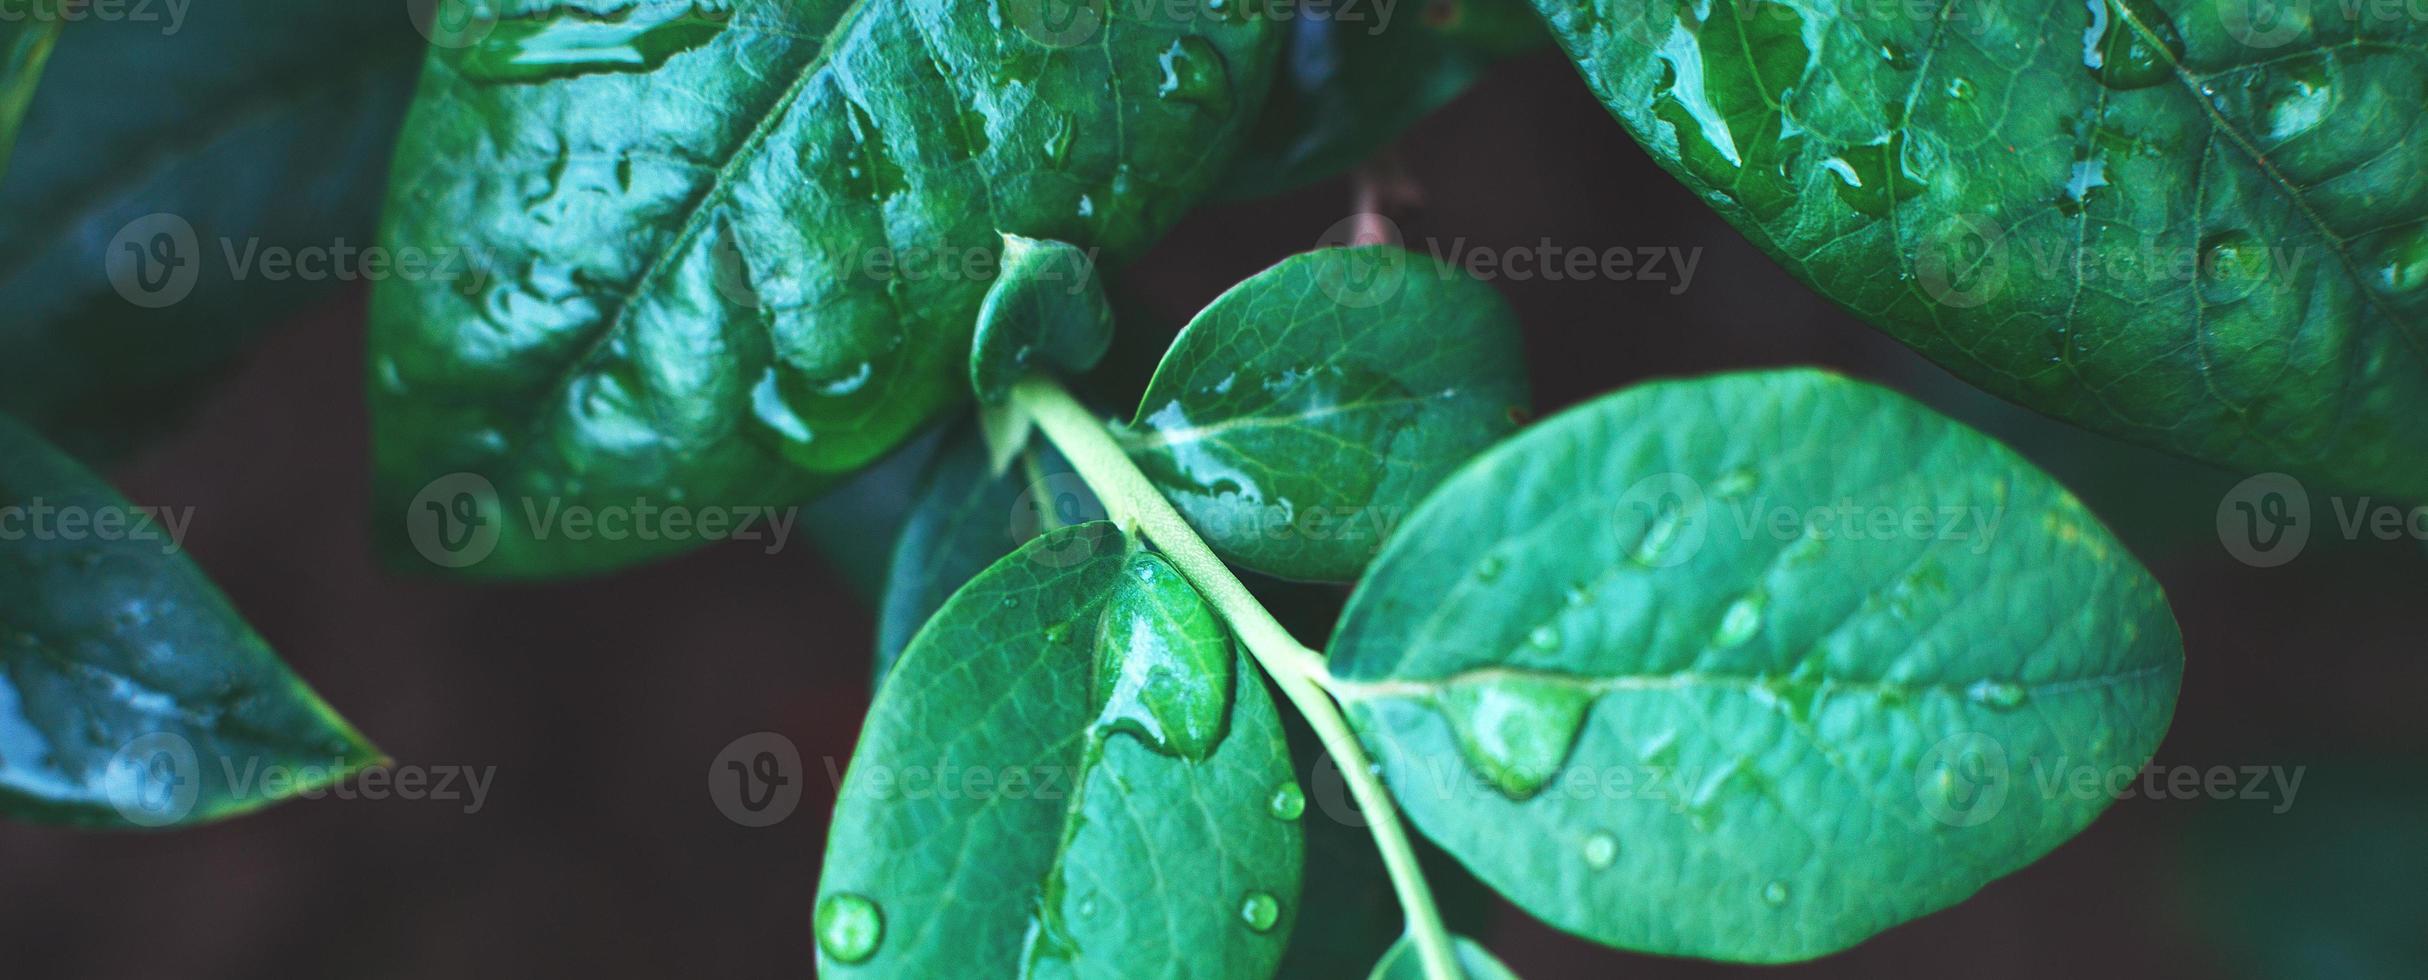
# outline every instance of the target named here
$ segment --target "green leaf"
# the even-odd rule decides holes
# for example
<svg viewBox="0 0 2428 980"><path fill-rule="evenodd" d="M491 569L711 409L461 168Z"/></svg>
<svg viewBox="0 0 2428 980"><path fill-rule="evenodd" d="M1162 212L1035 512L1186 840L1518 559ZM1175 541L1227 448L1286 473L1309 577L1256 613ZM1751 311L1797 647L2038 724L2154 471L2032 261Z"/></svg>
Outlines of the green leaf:
<svg viewBox="0 0 2428 980"><path fill-rule="evenodd" d="M1166 353L1123 439L1140 466L1224 558L1260 572L1290 579L1344 581L1354 578L1416 502L1456 465L1513 429L1529 402L1515 317L1492 288L1448 266L1388 245L1319 250L1291 257L1232 288L1199 313Z"/></svg>
<svg viewBox="0 0 2428 980"><path fill-rule="evenodd" d="M273 0L222 0L147 19L87 19L64 30L23 118L17 148L0 183L0 363L0 412L12 413L83 459L112 456L167 427L260 333L359 281L374 268L362 254L374 231L381 184L423 40L389 4L304 4Z"/></svg>
<svg viewBox="0 0 2428 980"><path fill-rule="evenodd" d="M1830 0L1684 4L1673 0L1536 0L1591 87L1656 159L1794 274L1957 374L1995 393L2089 428L2245 470L2298 470L2377 492L2428 495L2428 348L2428 138L2409 112L2428 80L2428 20L2354 21L2259 5L2162 0L1933 5L1863 17Z"/></svg>
<svg viewBox="0 0 2428 980"><path fill-rule="evenodd" d="M1104 510L1060 455L1049 448L1033 447L1013 468L998 474L989 465L985 446L975 430L964 426L950 435L919 478L909 513L891 554L877 611L877 649L873 676L881 682L913 637L953 593L1015 548L1050 529L1103 518Z"/></svg>
<svg viewBox="0 0 2428 980"><path fill-rule="evenodd" d="M16 141L18 130L64 22L58 19L0 22L0 177L5 177L7 160Z"/></svg>
<svg viewBox="0 0 2428 980"><path fill-rule="evenodd" d="M334 782L379 761L379 753L286 668L178 547L190 510L137 509L86 470L15 421L0 416L0 600L0 815L38 823L117 828L198 824L237 815Z"/></svg>
<svg viewBox="0 0 2428 980"><path fill-rule="evenodd" d="M2003 446L1890 391L1800 369L1645 385L1561 414L1487 452L1443 484L1393 540L1351 598L1330 648L1336 690L1413 821L1492 886L1549 923L1606 944L1654 953L1769 963L1820 956L1957 901L2078 833L2110 802L2102 793L2043 792L2041 773L2132 771L2149 758L2169 722L2182 670L2181 637L2155 581L2068 492Z"/></svg>
<svg viewBox="0 0 2428 980"><path fill-rule="evenodd" d="M1465 980L1518 980L1517 975L1494 957L1482 946L1463 936L1453 936L1454 949ZM1420 954L1412 938L1404 938L1391 948L1375 966L1368 980L1426 980Z"/></svg>
<svg viewBox="0 0 2428 980"><path fill-rule="evenodd" d="M972 386L982 403L1003 403L1011 385L1040 363L1073 374L1092 368L1105 355L1113 336L1113 312L1095 272L1094 257L1069 243L1037 240L1007 233L1002 236L1001 272L982 303L973 341L970 373Z"/></svg>
<svg viewBox="0 0 2428 980"><path fill-rule="evenodd" d="M1281 193L1346 171L1383 149L1416 122L1466 91L1496 61L1549 44L1540 20L1523 0L1436 0L1419 5L1300 3L1288 25L1273 92L1246 145L1231 164L1217 195L1227 198L1258 197Z"/></svg>
<svg viewBox="0 0 2428 980"><path fill-rule="evenodd" d="M1301 868L1300 814L1275 802L1298 791L1277 714L1257 674L1242 664L1227 633L1163 558L1140 552L1111 524L1094 523L1053 530L995 564L954 595L912 643L893 678L880 689L841 791L823 864L815 921L822 977L1013 977L1017 976L1262 978L1272 976L1296 913Z"/></svg>
<svg viewBox="0 0 2428 980"><path fill-rule="evenodd" d="M397 514L436 477L469 472L491 481L502 499L595 508L676 496L692 507L782 506L871 461L966 396L970 341L1005 231L1099 249L1108 262L1138 254L1211 184L1259 105L1276 42L1272 30L1237 3L1155 8L1152 16L1042 18L1037 5L855 0L629 8L627 3L523 0L432 51L399 154L383 241L393 246L466 249L474 260L466 279L385 283L373 296L369 368L380 514ZM466 572L496 576L554 575L629 564L678 549L672 541L550 535L519 506L505 506L495 553Z"/></svg>

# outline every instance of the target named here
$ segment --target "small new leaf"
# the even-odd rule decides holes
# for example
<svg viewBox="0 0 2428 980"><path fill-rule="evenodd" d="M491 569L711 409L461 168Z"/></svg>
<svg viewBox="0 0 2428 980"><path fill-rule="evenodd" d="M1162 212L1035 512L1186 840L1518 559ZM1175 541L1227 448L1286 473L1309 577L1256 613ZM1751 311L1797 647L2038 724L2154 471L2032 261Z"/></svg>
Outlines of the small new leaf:
<svg viewBox="0 0 2428 980"><path fill-rule="evenodd" d="M1514 316L1495 290L1448 266L1391 245L1321 249L1289 258L1230 289L1206 308L1179 334L1157 370L1124 437L1125 448L1222 557L1265 574L1296 580L1351 581L1415 504L1455 466L1515 428L1530 402Z"/></svg>
<svg viewBox="0 0 2428 980"><path fill-rule="evenodd" d="M1045 366L1070 375L1085 371L1101 360L1112 342L1113 316L1090 254L1074 245L1004 233L998 277L980 306L970 365L971 384L981 402L991 405L1003 403L1012 384L1033 367Z"/></svg>
<svg viewBox="0 0 2428 980"><path fill-rule="evenodd" d="M2133 771L2151 756L2170 720L2183 666L2180 635L2156 582L2070 494L2008 449L1891 391L1801 369L1641 386L1554 417L1476 458L1423 504L1353 594L1331 644L1333 686L1412 820L1491 885L1551 924L1612 946L1655 953L1770 963L1820 956L1955 902L2069 839L2110 803L2103 792L2045 791L2037 773Z"/></svg>

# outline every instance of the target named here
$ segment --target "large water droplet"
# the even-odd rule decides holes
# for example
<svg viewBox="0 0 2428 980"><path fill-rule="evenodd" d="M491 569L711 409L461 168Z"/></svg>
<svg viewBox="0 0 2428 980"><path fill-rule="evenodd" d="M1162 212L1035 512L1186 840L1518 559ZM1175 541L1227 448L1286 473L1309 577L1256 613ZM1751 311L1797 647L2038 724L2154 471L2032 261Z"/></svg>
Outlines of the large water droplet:
<svg viewBox="0 0 2428 980"><path fill-rule="evenodd" d="M2083 63L2103 84L2116 89L2135 89L2155 85L2173 75L2183 52L2183 42L2173 22L2144 0L2086 0L2091 22L2084 32Z"/></svg>
<svg viewBox="0 0 2428 980"><path fill-rule="evenodd" d="M1967 690L1967 696L1970 701L2001 711L2010 711L2023 705L2028 697L2028 691L2023 685L2010 681L1984 679L1973 684Z"/></svg>
<svg viewBox="0 0 2428 980"><path fill-rule="evenodd" d="M1229 113L1231 106L1230 82L1227 65L1221 53L1203 37L1189 35L1178 39L1158 57L1163 76L1156 92L1159 98L1196 105L1218 115Z"/></svg>
<svg viewBox="0 0 2428 980"><path fill-rule="evenodd" d="M2328 118L2336 103L2336 89L2333 83L2335 63L2320 55L2310 55L2270 68L2254 80L2257 92L2255 109L2259 134L2269 143L2279 143L2314 129Z"/></svg>
<svg viewBox="0 0 2428 980"><path fill-rule="evenodd" d="M456 68L469 79L496 82L534 82L600 72L641 72L655 69L675 55L708 43L726 27L732 13L680 2L637 4L608 15L567 8L545 18L500 20L480 42L462 53Z"/></svg>
<svg viewBox="0 0 2428 980"><path fill-rule="evenodd" d="M1240 909L1241 920L1252 930L1261 933L1271 930L1278 922L1280 914L1280 904L1273 895L1259 891L1249 893L1242 902Z"/></svg>
<svg viewBox="0 0 2428 980"><path fill-rule="evenodd" d="M2373 291L2391 297L2407 296L2420 293L2428 284L2428 224L2416 224L2409 228L2387 233L2373 243L2374 266L2367 283Z"/></svg>
<svg viewBox="0 0 2428 980"><path fill-rule="evenodd" d="M1100 711L1097 724L1108 732L1130 734L1160 753L1203 760L1222 738L1230 712L1235 657L1227 629L1194 588L1160 555L1142 551L1130 557L1107 602L1098 639L1093 691Z"/></svg>
<svg viewBox="0 0 2428 980"><path fill-rule="evenodd" d="M1507 797L1522 800L1535 795L1557 774L1580 735L1596 693L1577 679L1517 677L1450 685L1437 696L1437 705L1451 725L1466 761L1484 778Z"/></svg>
<svg viewBox="0 0 2428 980"><path fill-rule="evenodd" d="M858 964L866 961L875 954L883 940L884 924L882 910L874 901L855 894L837 893L826 896L818 903L814 915L814 929L820 948L831 958L844 964Z"/></svg>
<svg viewBox="0 0 2428 980"><path fill-rule="evenodd" d="M2109 184L2105 160L2093 151L2093 155L2077 159L2072 166L2057 202L2060 212L2068 217L2078 217L2088 209L2095 193Z"/></svg>

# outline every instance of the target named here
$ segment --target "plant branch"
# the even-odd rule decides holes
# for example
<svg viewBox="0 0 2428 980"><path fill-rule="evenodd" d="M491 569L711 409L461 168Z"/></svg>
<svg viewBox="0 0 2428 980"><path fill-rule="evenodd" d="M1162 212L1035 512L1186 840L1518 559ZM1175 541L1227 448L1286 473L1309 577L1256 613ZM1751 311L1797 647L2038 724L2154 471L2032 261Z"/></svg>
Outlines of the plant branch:
<svg viewBox="0 0 2428 980"><path fill-rule="evenodd" d="M1323 686L1329 672L1321 655L1297 641L1250 592L1120 448L1102 422L1052 380L1032 375L1013 388L1013 405L1030 416L1117 520L1147 536L1225 619L1260 666L1304 716L1341 769L1349 789L1363 811L1402 906L1428 980L1460 980L1454 949L1394 804L1344 717Z"/></svg>

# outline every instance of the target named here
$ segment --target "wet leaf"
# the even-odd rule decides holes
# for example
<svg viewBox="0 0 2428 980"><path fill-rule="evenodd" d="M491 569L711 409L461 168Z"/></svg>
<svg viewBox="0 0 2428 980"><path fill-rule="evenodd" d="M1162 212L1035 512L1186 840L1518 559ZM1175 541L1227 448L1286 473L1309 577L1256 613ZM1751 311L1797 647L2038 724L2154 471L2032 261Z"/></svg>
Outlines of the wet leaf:
<svg viewBox="0 0 2428 980"><path fill-rule="evenodd" d="M872 710L845 780L828 843L816 916L822 977L1271 977L1297 916L1301 860L1300 813L1275 810L1274 799L1297 785L1274 705L1212 614L1162 558L1138 551L1111 524L1091 523L1051 531L993 565L953 596L912 642Z"/></svg>
<svg viewBox="0 0 2428 980"><path fill-rule="evenodd" d="M1680 3L1676 0L1536 0L1591 87L1656 159L1794 274L1957 374L1995 393L2089 428L2245 470L2293 470L2377 492L2428 497L2428 430L2412 423L2428 408L2428 180L2428 132L2408 109L2428 90L2428 20L2337 16L2302 6L2157 0L1935 5L1854 15L1821 0Z"/></svg>
<svg viewBox="0 0 2428 980"><path fill-rule="evenodd" d="M177 547L187 513L140 510L18 422L0 419L0 560L0 815L29 822L112 828L188 825L232 817L332 783L379 761L379 753L286 667Z"/></svg>
<svg viewBox="0 0 2428 980"><path fill-rule="evenodd" d="M1301 580L1345 581L1354 578L1419 499L1460 462L1513 429L1527 409L1528 395L1515 317L1493 289L1448 266L1390 245L1321 250L1294 256L1232 288L1199 313L1166 353L1124 438L1130 453L1212 546L1227 559L1266 574Z"/></svg>
<svg viewBox="0 0 2428 980"><path fill-rule="evenodd" d="M1818 957L1960 900L2080 832L2110 801L2071 782L2046 791L2041 773L2132 771L2149 758L2170 721L2183 666L2180 634L2155 581L2069 493L1999 444L1883 388L1801 369L1644 385L1560 414L1482 454L1427 499L1354 593L1330 646L1337 691L1412 820L1488 883L1550 924L1618 948L1766 963Z"/></svg>
<svg viewBox="0 0 2428 980"><path fill-rule="evenodd" d="M630 506L636 496L701 508L784 505L873 460L965 396L971 334L996 264L1000 232L1070 242L1116 261L1141 251L1210 185L1262 99L1276 38L1240 4L1157 6L1148 16L1044 18L1039 4L846 0L645 5L509 2L502 17L433 47L402 143L383 242L470 251L473 274L460 281L388 282L373 295L370 378L381 515L396 515L435 478L460 472L482 475L504 500L496 552L464 572L492 576L554 575L630 564L680 547L668 539L551 536L514 501L592 508Z"/></svg>

